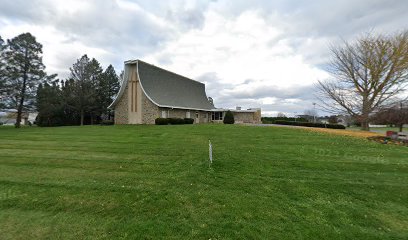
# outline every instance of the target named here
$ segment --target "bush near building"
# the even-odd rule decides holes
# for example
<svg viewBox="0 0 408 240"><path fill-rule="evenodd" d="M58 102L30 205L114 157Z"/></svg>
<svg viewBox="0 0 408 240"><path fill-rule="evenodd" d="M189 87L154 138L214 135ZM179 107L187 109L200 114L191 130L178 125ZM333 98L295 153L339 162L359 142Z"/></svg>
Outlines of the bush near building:
<svg viewBox="0 0 408 240"><path fill-rule="evenodd" d="M231 111L229 109L225 114L223 121L224 124L234 124L235 122L234 117Z"/></svg>

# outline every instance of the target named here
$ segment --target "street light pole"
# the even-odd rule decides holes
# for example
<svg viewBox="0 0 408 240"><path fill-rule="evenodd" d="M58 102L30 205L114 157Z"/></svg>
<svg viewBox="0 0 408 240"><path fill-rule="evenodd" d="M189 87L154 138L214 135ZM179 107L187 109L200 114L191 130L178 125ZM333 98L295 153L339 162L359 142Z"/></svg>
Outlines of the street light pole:
<svg viewBox="0 0 408 240"><path fill-rule="evenodd" d="M316 107L315 109L316 103L312 103L314 107L313 115L314 123L316 123Z"/></svg>

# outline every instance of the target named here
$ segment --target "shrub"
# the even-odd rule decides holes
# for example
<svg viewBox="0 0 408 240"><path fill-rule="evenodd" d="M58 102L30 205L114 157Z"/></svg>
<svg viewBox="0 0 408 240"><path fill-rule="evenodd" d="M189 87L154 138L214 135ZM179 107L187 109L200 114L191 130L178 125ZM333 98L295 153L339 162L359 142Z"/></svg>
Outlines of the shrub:
<svg viewBox="0 0 408 240"><path fill-rule="evenodd" d="M190 118L184 118L184 123L187 124L193 124L194 123L194 119Z"/></svg>
<svg viewBox="0 0 408 240"><path fill-rule="evenodd" d="M276 124L287 125L297 126L312 127L322 128L341 129L345 129L345 126L344 126L340 124L328 124L320 123L302 122L298 122L290 121L279 120L275 121Z"/></svg>
<svg viewBox="0 0 408 240"><path fill-rule="evenodd" d="M114 121L112 120L102 120L100 124L101 125L114 125Z"/></svg>
<svg viewBox="0 0 408 240"><path fill-rule="evenodd" d="M176 125L188 124L192 124L194 123L194 119L190 118L156 118L155 120L155 124L158 125L169 125L167 124Z"/></svg>
<svg viewBox="0 0 408 240"><path fill-rule="evenodd" d="M231 111L229 109L225 114L223 121L224 124L234 124L235 120L234 121L234 117Z"/></svg>
<svg viewBox="0 0 408 240"><path fill-rule="evenodd" d="M167 125L169 124L169 120L166 118L156 118L155 120L155 124L158 125Z"/></svg>
<svg viewBox="0 0 408 240"><path fill-rule="evenodd" d="M261 120L263 124L275 124L277 120L278 121L283 120L283 121L287 121L304 122L308 122L308 119L304 118L296 117L298 118L292 117L262 117Z"/></svg>
<svg viewBox="0 0 408 240"><path fill-rule="evenodd" d="M167 118L169 124L176 125L184 124L184 120L180 118Z"/></svg>

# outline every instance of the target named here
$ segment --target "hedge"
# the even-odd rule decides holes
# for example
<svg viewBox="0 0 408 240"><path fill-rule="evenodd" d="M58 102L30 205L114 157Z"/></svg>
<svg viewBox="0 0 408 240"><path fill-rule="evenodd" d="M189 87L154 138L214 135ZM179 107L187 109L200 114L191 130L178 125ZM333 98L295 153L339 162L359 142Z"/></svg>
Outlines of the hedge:
<svg viewBox="0 0 408 240"><path fill-rule="evenodd" d="M166 118L156 118L155 120L155 124L158 125L168 125L169 123L168 119Z"/></svg>
<svg viewBox="0 0 408 240"><path fill-rule="evenodd" d="M101 125L114 125L114 121L112 120L102 120L100 124Z"/></svg>
<svg viewBox="0 0 408 240"><path fill-rule="evenodd" d="M184 118L185 125L186 124L193 124L194 123L194 119L190 118Z"/></svg>
<svg viewBox="0 0 408 240"><path fill-rule="evenodd" d="M296 117L297 118L293 117L262 117L261 120L263 124L275 124L277 120L278 121L282 120L283 121L289 121L304 122L308 122L308 120L306 118Z"/></svg>
<svg viewBox="0 0 408 240"><path fill-rule="evenodd" d="M169 124L174 125L179 125L184 124L184 119L178 118L167 118L169 123Z"/></svg>
<svg viewBox="0 0 408 240"><path fill-rule="evenodd" d="M274 122L276 123L275 124L287 125L298 126L311 127L322 128L341 129L345 129L346 127L340 124L330 124L318 123L302 122L288 121L278 120Z"/></svg>
<svg viewBox="0 0 408 240"><path fill-rule="evenodd" d="M192 124L194 123L194 119L188 118L183 118L185 119L179 118L156 118L155 120L155 124L158 125L175 125L188 124Z"/></svg>

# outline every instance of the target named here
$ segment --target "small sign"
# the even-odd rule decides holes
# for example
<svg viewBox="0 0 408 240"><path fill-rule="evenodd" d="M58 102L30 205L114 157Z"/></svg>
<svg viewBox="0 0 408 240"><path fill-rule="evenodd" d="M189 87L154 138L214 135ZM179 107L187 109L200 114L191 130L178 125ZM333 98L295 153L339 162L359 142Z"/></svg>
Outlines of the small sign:
<svg viewBox="0 0 408 240"><path fill-rule="evenodd" d="M212 145L210 139L209 142L209 166L211 166L213 160L212 155Z"/></svg>

